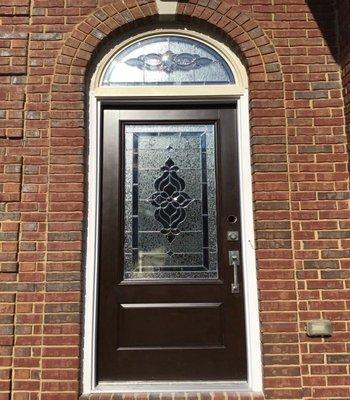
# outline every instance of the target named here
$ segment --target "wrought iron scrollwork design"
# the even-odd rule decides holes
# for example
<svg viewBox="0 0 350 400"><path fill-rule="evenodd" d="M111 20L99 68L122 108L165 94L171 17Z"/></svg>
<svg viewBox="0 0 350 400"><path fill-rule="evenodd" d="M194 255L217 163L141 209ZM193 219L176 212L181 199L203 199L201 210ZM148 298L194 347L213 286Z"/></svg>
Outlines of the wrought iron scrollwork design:
<svg viewBox="0 0 350 400"><path fill-rule="evenodd" d="M162 54L156 53L152 53L144 55L140 55L139 57L130 59L125 61L126 65L134 66L142 70L157 71L162 71L169 73L176 71L188 71L201 68L215 62L215 61L210 59L206 57L202 57L196 54L184 53L176 54L171 51L167 51Z"/></svg>
<svg viewBox="0 0 350 400"><path fill-rule="evenodd" d="M163 225L163 229L161 229L161 233L165 235L168 241L171 243L181 231L178 226L186 219L186 209L193 200L185 191L185 182L182 178L178 176L179 167L176 166L171 158L169 158L161 169L164 173L157 179L156 179L154 184L156 191L147 199L151 204L156 207L155 214L155 219Z"/></svg>

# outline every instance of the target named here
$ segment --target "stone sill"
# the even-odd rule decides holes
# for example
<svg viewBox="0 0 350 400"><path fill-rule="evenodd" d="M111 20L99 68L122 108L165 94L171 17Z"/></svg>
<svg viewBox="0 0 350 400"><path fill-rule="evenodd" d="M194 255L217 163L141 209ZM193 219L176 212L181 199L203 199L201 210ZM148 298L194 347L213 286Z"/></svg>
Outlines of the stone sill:
<svg viewBox="0 0 350 400"><path fill-rule="evenodd" d="M85 394L80 396L79 400L265 400L265 396L261 393L253 392L209 392L211 393L203 392L199 393L195 392L169 392L165 393L101 393Z"/></svg>

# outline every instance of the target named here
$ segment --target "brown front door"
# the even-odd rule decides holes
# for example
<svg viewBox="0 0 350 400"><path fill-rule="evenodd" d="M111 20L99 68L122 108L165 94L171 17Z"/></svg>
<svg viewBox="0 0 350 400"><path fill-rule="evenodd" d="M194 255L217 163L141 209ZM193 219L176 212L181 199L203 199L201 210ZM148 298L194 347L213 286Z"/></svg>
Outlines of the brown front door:
<svg viewBox="0 0 350 400"><path fill-rule="evenodd" d="M241 261L238 152L235 105L194 108L174 106L170 108L161 105L153 108L105 108L102 114L101 181L99 281L99 300L97 354L97 382L116 381L160 381L247 380L243 290Z"/></svg>

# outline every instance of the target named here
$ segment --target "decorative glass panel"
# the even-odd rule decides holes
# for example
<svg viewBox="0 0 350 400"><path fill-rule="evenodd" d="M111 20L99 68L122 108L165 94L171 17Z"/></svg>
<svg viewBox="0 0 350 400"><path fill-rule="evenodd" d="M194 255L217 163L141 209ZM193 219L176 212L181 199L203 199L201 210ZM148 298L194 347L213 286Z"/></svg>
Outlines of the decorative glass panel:
<svg viewBox="0 0 350 400"><path fill-rule="evenodd" d="M163 35L144 39L130 45L117 54L109 64L101 82L104 86L123 85L178 85L199 84L203 85L214 84L227 84L234 83L234 78L231 70L226 62L215 50L203 43L196 40L175 35Z"/></svg>
<svg viewBox="0 0 350 400"><path fill-rule="evenodd" d="M124 279L194 279L217 278L216 190L215 167L215 129L213 124L187 125L126 125L125 130L125 212Z"/></svg>

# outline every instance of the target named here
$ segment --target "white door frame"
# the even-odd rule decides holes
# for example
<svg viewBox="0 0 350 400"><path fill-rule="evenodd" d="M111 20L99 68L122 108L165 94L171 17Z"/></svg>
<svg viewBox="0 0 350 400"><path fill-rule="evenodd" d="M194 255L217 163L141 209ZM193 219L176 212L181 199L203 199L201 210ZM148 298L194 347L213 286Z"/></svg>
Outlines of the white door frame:
<svg viewBox="0 0 350 400"><path fill-rule="evenodd" d="M112 99L122 101L126 99L140 100L140 96L135 96L135 92L127 87L111 90L92 85L89 97L88 173L87 180L88 184L87 231L87 245L85 261L85 288L84 311L83 354L82 389L84 394L108 392L112 393L123 392L139 392L208 391L245 391L262 392L262 369L258 299L253 215L251 153L249 121L249 98L246 72L243 65L239 65L240 73L245 83L232 89L230 93L224 92L220 99L233 100L237 103L237 112L239 159L240 193L241 204L240 209L242 241L242 264L244 280L246 337L247 353L247 367L248 373L246 382L218 382L120 382L116 383L110 382L96 385L96 335L98 280L98 257L99 239L98 235L99 215L100 159L101 131L100 127L101 113L101 106L104 101ZM188 89L184 94L176 93L176 98L199 99L207 98L215 99L207 88L201 87L197 93L193 94L193 90ZM158 100L164 91L159 87L152 91L148 87L142 97L149 99L154 98ZM101 76L101 67L94 75L92 82L96 82L97 77ZM239 63L235 57L235 72ZM167 93L166 98L175 98ZM110 54L106 59L111 59Z"/></svg>

